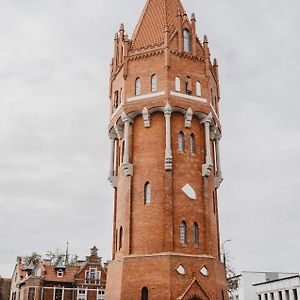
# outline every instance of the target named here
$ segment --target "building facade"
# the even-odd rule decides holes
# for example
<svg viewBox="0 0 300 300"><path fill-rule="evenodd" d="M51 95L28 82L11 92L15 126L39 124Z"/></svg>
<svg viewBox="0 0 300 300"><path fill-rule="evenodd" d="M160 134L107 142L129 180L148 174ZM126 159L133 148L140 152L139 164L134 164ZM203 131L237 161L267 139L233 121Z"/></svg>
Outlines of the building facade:
<svg viewBox="0 0 300 300"><path fill-rule="evenodd" d="M296 300L300 299L300 278L299 274L294 276L279 279L275 279L270 281L254 284L256 295L256 300Z"/></svg>
<svg viewBox="0 0 300 300"><path fill-rule="evenodd" d="M11 279L5 278L0 277L0 300L9 300L10 293Z"/></svg>
<svg viewBox="0 0 300 300"><path fill-rule="evenodd" d="M10 300L105 300L106 274L107 270L102 264L101 259L97 253L97 247L92 247L90 256L87 256L85 261L79 261L76 263L69 265L62 260L53 265L49 260L40 260L34 263L28 265L24 265L22 258L18 257L16 266L13 273L11 285Z"/></svg>
<svg viewBox="0 0 300 300"><path fill-rule="evenodd" d="M238 289L233 292L230 296L230 300L257 300L258 298L256 284L259 283L266 283L275 281L290 277L298 276L298 273L276 272L256 272L244 271L238 276L239 280L239 285ZM266 300L268 299L263 298L260 300ZM285 297L284 300L288 300ZM268 298L270 300L274 299ZM279 299L282 300L284 299Z"/></svg>
<svg viewBox="0 0 300 300"><path fill-rule="evenodd" d="M122 23L114 41L114 54L111 65L110 94L110 111L109 134L111 141L111 158L109 180L114 189L113 261L109 264L106 296L108 300L151 299L167 300L172 299L183 299L222 300L227 299L227 288L224 267L220 260L219 226L218 221L218 188L223 180L220 159L219 142L221 138L221 127L219 115L219 105L220 95L217 60L211 61L207 36L202 41L197 37L195 15L188 17L180 0L148 0L132 37L128 37Z"/></svg>

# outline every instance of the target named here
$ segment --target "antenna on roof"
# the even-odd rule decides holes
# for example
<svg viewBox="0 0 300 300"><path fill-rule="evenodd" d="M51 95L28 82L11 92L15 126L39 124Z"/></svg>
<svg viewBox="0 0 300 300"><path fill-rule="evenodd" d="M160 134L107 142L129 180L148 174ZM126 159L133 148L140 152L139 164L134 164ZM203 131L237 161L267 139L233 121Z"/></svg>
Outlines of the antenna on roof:
<svg viewBox="0 0 300 300"><path fill-rule="evenodd" d="M67 244L65 256L65 264L66 266L69 265L69 248L68 250L69 246L69 242L67 240L67 243L65 244Z"/></svg>

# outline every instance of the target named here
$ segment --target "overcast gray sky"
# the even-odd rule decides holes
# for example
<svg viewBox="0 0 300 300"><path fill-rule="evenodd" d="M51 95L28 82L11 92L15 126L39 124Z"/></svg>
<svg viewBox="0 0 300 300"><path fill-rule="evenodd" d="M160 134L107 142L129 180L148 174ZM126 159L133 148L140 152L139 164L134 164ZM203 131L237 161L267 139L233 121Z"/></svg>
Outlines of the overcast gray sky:
<svg viewBox="0 0 300 300"><path fill-rule="evenodd" d="M96 244L104 259L109 259L111 250L112 190L107 180L109 144L106 128L108 121L108 75L114 35L122 21L128 33L132 34L146 0L0 0L0 275L11 276L17 255L27 255L34 251L43 254L52 249L64 249L66 241L70 242L71 251L83 257L89 253L89 248ZM222 94L221 105L221 117L223 125L222 160L225 180L219 194L222 240L233 239L227 246L237 270L280 271L300 272L300 224L299 220L300 202L299 192L300 182L300 119L299 89L300 69L300 0L183 0L188 14L196 12L198 36L208 35L212 54L219 59Z"/></svg>

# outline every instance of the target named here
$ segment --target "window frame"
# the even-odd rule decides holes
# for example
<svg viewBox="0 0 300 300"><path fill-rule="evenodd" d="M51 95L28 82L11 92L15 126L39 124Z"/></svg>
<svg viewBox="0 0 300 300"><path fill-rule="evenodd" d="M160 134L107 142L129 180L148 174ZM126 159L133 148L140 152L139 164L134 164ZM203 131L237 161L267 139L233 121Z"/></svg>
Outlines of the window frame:
<svg viewBox="0 0 300 300"><path fill-rule="evenodd" d="M141 81L140 77L137 77L135 81L135 96L137 96L141 95Z"/></svg>
<svg viewBox="0 0 300 300"><path fill-rule="evenodd" d="M193 241L195 246L199 246L199 226L197 222L194 222L193 225Z"/></svg>
<svg viewBox="0 0 300 300"><path fill-rule="evenodd" d="M181 80L179 76L176 76L175 79L175 91L177 92L181 92Z"/></svg>
<svg viewBox="0 0 300 300"><path fill-rule="evenodd" d="M147 181L144 185L144 205L149 206L151 203L151 185L149 181Z"/></svg>
<svg viewBox="0 0 300 300"><path fill-rule="evenodd" d="M177 147L179 152L184 153L185 151L185 136L183 131L180 131L178 134L178 147Z"/></svg>
<svg viewBox="0 0 300 300"><path fill-rule="evenodd" d="M194 133L191 133L190 136L190 153L192 154L196 154L196 141Z"/></svg>
<svg viewBox="0 0 300 300"><path fill-rule="evenodd" d="M151 77L151 91L152 93L157 92L157 83L158 83L157 79L157 75L155 74L154 73Z"/></svg>
<svg viewBox="0 0 300 300"><path fill-rule="evenodd" d="M183 220L180 224L180 244L183 245L187 245L187 225L186 221Z"/></svg>
<svg viewBox="0 0 300 300"><path fill-rule="evenodd" d="M183 31L183 51L186 53L190 53L191 51L191 41L190 30L186 28Z"/></svg>
<svg viewBox="0 0 300 300"><path fill-rule="evenodd" d="M201 97L202 95L202 86L200 81L198 80L196 83L196 96Z"/></svg>

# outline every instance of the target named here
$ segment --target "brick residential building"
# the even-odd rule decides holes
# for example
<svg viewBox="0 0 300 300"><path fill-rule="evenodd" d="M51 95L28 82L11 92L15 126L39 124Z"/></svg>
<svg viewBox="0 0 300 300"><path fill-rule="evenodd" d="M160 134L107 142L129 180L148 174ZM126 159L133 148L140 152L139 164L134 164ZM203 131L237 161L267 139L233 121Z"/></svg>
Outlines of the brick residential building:
<svg viewBox="0 0 300 300"><path fill-rule="evenodd" d="M11 279L5 278L0 277L0 300L9 300L10 290L11 283Z"/></svg>
<svg viewBox="0 0 300 300"><path fill-rule="evenodd" d="M24 265L22 258L18 257L16 266L13 273L11 285L10 300L105 300L106 268L102 265L101 258L97 253L97 247L92 247L90 256L87 256L85 261L79 261L71 265L66 264L64 260L61 260L54 265L51 264L50 260L40 260L34 264Z"/></svg>
<svg viewBox="0 0 300 300"><path fill-rule="evenodd" d="M114 54L111 65L110 94L110 112L109 133L111 141L111 158L109 180L114 189L113 259L108 268L106 300L150 299L169 300L223 300L228 298L224 267L220 259L220 244L218 216L218 188L223 180L220 159L219 143L222 133L219 115L219 105L220 95L217 59L211 60L207 36L201 41L196 34L196 19L194 13L189 19L180 0L148 0L132 37L128 37L122 23L114 41Z"/></svg>

